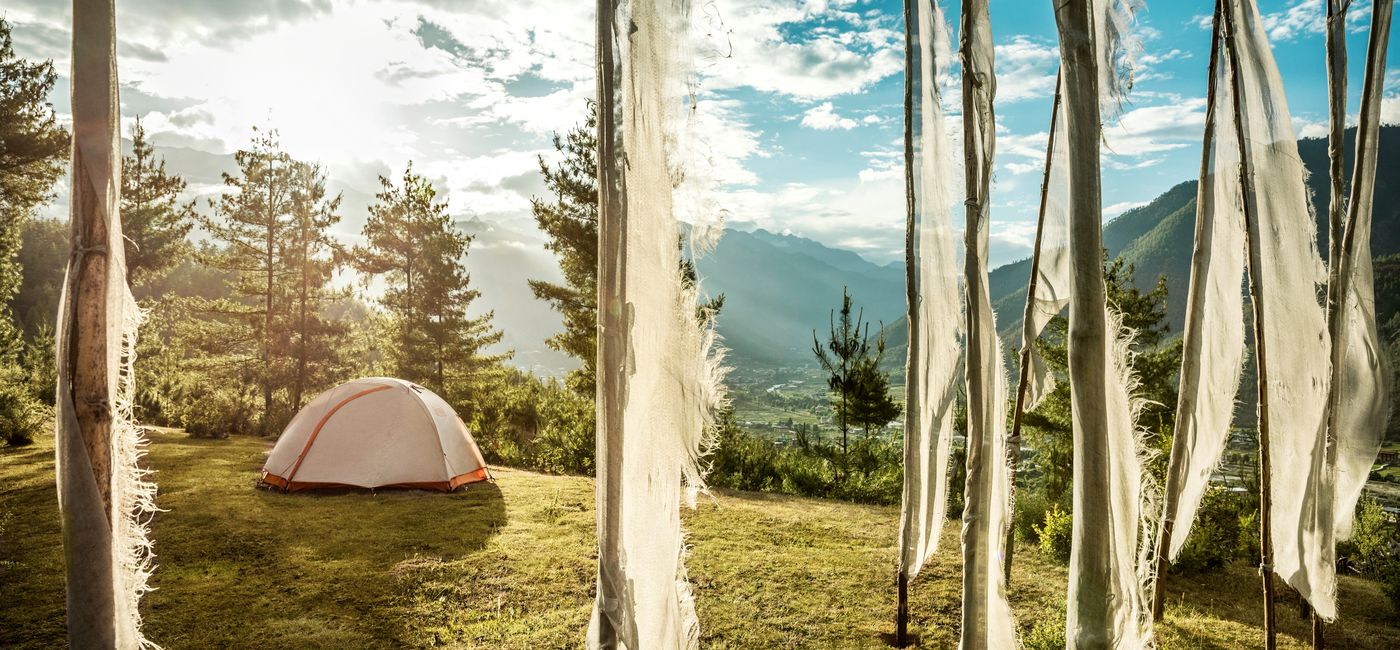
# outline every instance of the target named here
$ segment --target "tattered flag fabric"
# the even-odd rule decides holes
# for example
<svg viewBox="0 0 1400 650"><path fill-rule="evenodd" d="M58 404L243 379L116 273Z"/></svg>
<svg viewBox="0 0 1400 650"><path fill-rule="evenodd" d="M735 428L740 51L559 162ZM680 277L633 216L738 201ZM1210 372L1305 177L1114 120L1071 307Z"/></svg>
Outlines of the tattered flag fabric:
<svg viewBox="0 0 1400 650"><path fill-rule="evenodd" d="M683 562L685 546L678 508L704 486L700 463L715 406L721 399L719 358L711 352L714 330L697 315L696 289L683 282L677 255L676 189L683 184L682 156L678 149L688 109L690 3L685 0L601 0L598 9L598 116L600 212L597 491L599 558L598 592L588 638L590 647L642 649L692 648L698 646L699 626Z"/></svg>
<svg viewBox="0 0 1400 650"><path fill-rule="evenodd" d="M1318 298L1326 274L1317 250L1316 227L1283 86L1267 39L1265 26L1253 0L1229 0L1224 5L1234 29L1227 40L1239 69L1226 69L1233 78L1238 126L1246 147L1242 154L1251 176L1243 184L1257 208L1257 220L1245 215L1252 267L1250 278L1260 302L1255 309L1264 340L1259 341L1261 376L1267 375L1268 405L1261 404L1260 419L1269 421L1273 570L1305 597L1323 619L1335 618L1335 567L1326 533L1334 523L1320 496L1325 489L1325 421L1330 369L1325 312Z"/></svg>
<svg viewBox="0 0 1400 650"><path fill-rule="evenodd" d="M960 40L962 71L966 212L964 272L966 288L967 345L965 367L967 403L967 440L966 480L962 535L963 557L963 608L960 646L966 649L1007 648L1016 646L1015 622L1007 597L1002 565L1010 513L1011 488L1007 452L1005 369L988 287L987 255L990 208L990 187L995 147L995 121L993 109L995 87L993 46L987 0L966 0L962 6Z"/></svg>
<svg viewBox="0 0 1400 650"><path fill-rule="evenodd" d="M1144 514L1150 510L1152 492L1144 474L1143 449L1134 422L1140 402L1133 397L1136 383L1130 367L1129 334L1108 307L1102 267L1101 192L1099 145L1102 135L1101 109L1115 105L1119 77L1104 72L1126 68L1117 62L1126 49L1121 43L1131 6L1123 2L1079 0L1056 4L1056 16L1060 35L1068 177L1071 189L1069 204L1069 246L1072 269L1069 356L1074 434L1073 521L1066 636L1071 647L1143 648L1154 643L1147 597L1152 575L1150 531Z"/></svg>
<svg viewBox="0 0 1400 650"><path fill-rule="evenodd" d="M1064 115L1058 109L1058 99L1053 113L1044 180L1045 184L1042 211L1038 226L1036 250L1033 260L1034 290L1028 297L1022 333L1022 344L1028 352L1029 374L1023 410L1030 411L1055 388L1055 380L1050 368L1033 344L1049 322L1069 304L1071 275L1068 241L1068 200L1070 191Z"/></svg>
<svg viewBox="0 0 1400 650"><path fill-rule="evenodd" d="M1393 7L1393 0L1376 0L1372 5L1371 30L1357 131L1356 157L1338 278L1341 303L1337 321L1341 328L1341 347L1332 358L1342 360L1334 377L1332 408L1337 409L1332 435L1335 445L1335 499L1333 506L1336 540L1351 538L1354 511L1380 447L1390 411L1391 377L1377 329L1371 249L1372 215L1379 143L1380 101L1385 81L1387 48Z"/></svg>
<svg viewBox="0 0 1400 650"><path fill-rule="evenodd" d="M907 71L912 113L907 129L909 211L906 238L909 339L907 364L904 455L904 485L899 534L899 571L912 579L936 550L946 518L954 405L958 386L958 365L961 352L962 317L951 214L953 208L949 183L953 181L952 145L947 136L938 82L940 73L952 63L944 16L937 4L912 0L909 30L912 66Z"/></svg>
<svg viewBox="0 0 1400 650"><path fill-rule="evenodd" d="M1220 48L1221 35L1217 29L1213 48L1211 104L1208 108L1201 175L1198 188L1195 240L1188 297L1175 430L1164 498L1164 522L1171 522L1167 558L1175 559L1186 542L1198 508L1228 440L1245 352L1244 313L1240 289L1245 273L1245 224L1240 199L1239 153L1234 136L1236 125L1232 109L1233 95Z"/></svg>
<svg viewBox="0 0 1400 650"><path fill-rule="evenodd" d="M114 0L73 0L72 110L73 132L70 232L71 250L59 309L57 334L56 445L57 489L64 533L69 644L76 648L154 648L142 635L139 605L152 569L152 552L145 528L148 514L154 510L154 485L144 480L147 471L138 466L143 443L141 430L133 423L130 410L134 390L132 366L140 314L127 285L122 227L118 211L120 187L119 114L117 84Z"/></svg>

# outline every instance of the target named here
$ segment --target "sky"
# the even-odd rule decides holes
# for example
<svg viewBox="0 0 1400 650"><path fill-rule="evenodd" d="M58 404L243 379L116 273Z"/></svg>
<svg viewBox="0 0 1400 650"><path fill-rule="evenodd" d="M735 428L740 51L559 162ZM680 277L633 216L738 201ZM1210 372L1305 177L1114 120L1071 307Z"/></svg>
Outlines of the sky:
<svg viewBox="0 0 1400 650"><path fill-rule="evenodd" d="M530 247L541 241L529 213L530 197L547 195L538 174L537 155L553 159L551 136L579 122L594 91L593 1L571 0L117 0L120 78L125 132L140 115L155 144L225 155L247 145L255 126L275 127L292 155L324 164L335 184L369 196L377 189L376 175L398 176L410 160L444 192L454 214L501 225ZM902 258L905 201L902 169L903 3L889 0L706 0L699 3L696 123L704 148L696 160L713 182L714 202L732 227L789 232L848 249L882 265ZM1103 169L1105 218L1111 218L1198 174L1208 57L1210 0L1157 0L1139 10L1136 31L1143 41L1133 89L1118 121L1106 125ZM991 0L991 21L996 44L997 142L991 228L992 266L1029 256L1058 54L1051 0ZM1285 83L1295 127L1301 136L1325 135L1326 97L1322 0L1258 0ZM67 115L70 3L59 0L6 0L2 14L12 23L16 50L23 57L53 60L62 77L51 98L60 114ZM1349 19L1349 114L1357 111L1370 11L1369 0L1355 1ZM1384 120L1400 123L1400 64L1388 68ZM356 238L365 214L355 213L338 225L345 239ZM947 1L943 9L956 18L959 4ZM216 192L218 187L191 187L193 194ZM1392 35L1392 60L1400 55Z"/></svg>

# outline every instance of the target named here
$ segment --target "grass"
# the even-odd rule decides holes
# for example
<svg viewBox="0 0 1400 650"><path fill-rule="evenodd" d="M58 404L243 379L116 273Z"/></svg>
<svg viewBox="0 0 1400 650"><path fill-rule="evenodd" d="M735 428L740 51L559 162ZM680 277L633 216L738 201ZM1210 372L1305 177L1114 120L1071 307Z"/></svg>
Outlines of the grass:
<svg viewBox="0 0 1400 650"><path fill-rule="evenodd" d="M269 442L260 439L198 440L166 431L154 435L149 458L160 486L154 532L159 567L144 606L148 636L167 648L250 647L340 648L449 647L580 648L590 612L595 564L592 480L499 469L496 481L449 495L413 492L313 496L274 494L252 488ZM883 647L893 626L896 509L763 494L720 492L685 517L693 548L687 562L707 648ZM64 618L61 542L54 492L52 439L0 453L0 647L62 647ZM1257 579L1252 567L1232 566L1215 574L1169 580L1167 620L1157 628L1167 648L1253 648L1262 645ZM911 627L926 648L956 647L960 585L957 524L947 526L942 551L911 586ZM1023 634L1047 635L1062 618L1066 572L1028 545L1019 548L1011 598ZM1342 621L1327 627L1331 647L1389 648L1400 634L1396 613L1373 583L1345 576L1341 584ZM1307 648L1308 626L1287 598L1279 603L1282 648Z"/></svg>

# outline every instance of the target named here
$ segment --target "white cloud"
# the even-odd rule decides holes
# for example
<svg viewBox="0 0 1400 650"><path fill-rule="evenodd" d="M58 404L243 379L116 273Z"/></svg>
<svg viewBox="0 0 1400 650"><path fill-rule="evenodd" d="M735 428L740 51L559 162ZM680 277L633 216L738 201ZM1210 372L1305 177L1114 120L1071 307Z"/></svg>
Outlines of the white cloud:
<svg viewBox="0 0 1400 650"><path fill-rule="evenodd" d="M1115 156L1139 157L1186 147L1200 142L1204 128L1206 100L1202 98L1174 98L1165 104L1135 108L1124 113L1116 124L1104 124L1105 153Z"/></svg>
<svg viewBox="0 0 1400 650"><path fill-rule="evenodd" d="M1130 201L1117 203L1104 207L1102 211L1104 218L1113 217L1132 209L1148 205L1149 201Z"/></svg>
<svg viewBox="0 0 1400 650"><path fill-rule="evenodd" d="M1300 0L1283 11L1261 14L1263 25L1271 41L1288 41L1307 36L1324 34L1326 30L1326 9L1322 0ZM1371 12L1371 5L1366 2L1357 2L1347 13L1346 19L1349 31L1365 30L1364 26Z"/></svg>
<svg viewBox="0 0 1400 650"><path fill-rule="evenodd" d="M832 102L825 102L806 111L803 116L801 122L802 126L816 130L850 130L857 126L856 120L836 115Z"/></svg>
<svg viewBox="0 0 1400 650"><path fill-rule="evenodd" d="M1057 45L1037 40L1027 36L1017 35L1009 42L995 46L996 96L998 103L1008 103L1041 97L1048 97L1053 94L1058 66L1059 53Z"/></svg>
<svg viewBox="0 0 1400 650"><path fill-rule="evenodd" d="M798 2L791 0L718 0L707 7L714 55L700 67L704 85L716 89L747 87L802 99L820 99L857 92L903 70L903 35L899 17L869 11L865 16L844 10L850 2ZM816 23L811 29L789 29L797 23Z"/></svg>

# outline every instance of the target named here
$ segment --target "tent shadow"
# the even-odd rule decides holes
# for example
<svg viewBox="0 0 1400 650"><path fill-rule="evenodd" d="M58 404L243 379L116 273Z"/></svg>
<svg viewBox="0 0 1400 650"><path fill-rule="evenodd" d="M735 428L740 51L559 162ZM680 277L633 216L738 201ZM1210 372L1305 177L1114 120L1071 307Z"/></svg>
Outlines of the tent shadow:
<svg viewBox="0 0 1400 650"><path fill-rule="evenodd" d="M331 537L343 537L347 532L334 530L344 525L369 537L372 531L393 533L389 539L380 538L380 544L363 547L363 552L369 555L409 552L449 559L478 551L507 524L504 494L494 481L482 481L463 486L449 493L432 490L393 488L376 489L345 487L306 490L290 493L261 489L268 498L294 502L299 510L319 510L331 520L322 532Z"/></svg>

